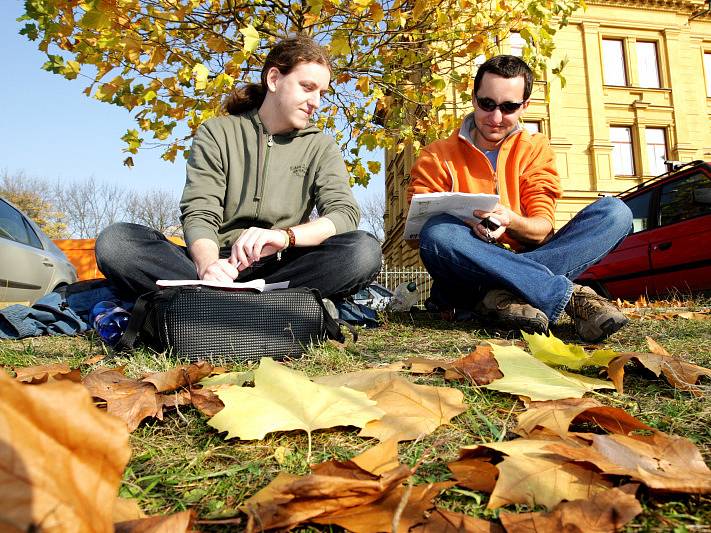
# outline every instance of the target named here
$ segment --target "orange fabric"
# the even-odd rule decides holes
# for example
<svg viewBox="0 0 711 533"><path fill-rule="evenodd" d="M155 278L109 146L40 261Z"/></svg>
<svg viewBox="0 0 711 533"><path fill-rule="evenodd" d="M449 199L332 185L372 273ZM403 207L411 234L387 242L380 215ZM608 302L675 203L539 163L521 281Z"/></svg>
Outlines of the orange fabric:
<svg viewBox="0 0 711 533"><path fill-rule="evenodd" d="M408 189L408 203L414 194L437 192L496 193L496 182L501 204L521 215L529 217L540 216L554 224L556 201L563 195L555 163L555 156L545 134L532 134L525 130L514 132L502 143L498 156L496 173L485 155L470 142L459 135L458 129L448 138L434 142L423 149L411 170L411 177ZM504 241L521 250L522 245L504 235Z"/></svg>
<svg viewBox="0 0 711 533"><path fill-rule="evenodd" d="M95 252L95 245L96 239L58 239L53 241L64 253L77 270L78 281L105 278L99 270L96 263ZM181 246L185 246L184 240L179 237L168 237L168 240Z"/></svg>

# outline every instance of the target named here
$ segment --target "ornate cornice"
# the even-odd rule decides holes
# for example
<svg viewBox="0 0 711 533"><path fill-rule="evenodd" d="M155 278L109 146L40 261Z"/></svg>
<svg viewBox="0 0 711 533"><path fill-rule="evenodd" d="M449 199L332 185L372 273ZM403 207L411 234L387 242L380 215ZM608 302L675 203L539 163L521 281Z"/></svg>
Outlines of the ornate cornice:
<svg viewBox="0 0 711 533"><path fill-rule="evenodd" d="M588 0L587 5L634 8L635 7L655 11L677 12L690 15L701 12L708 6L707 0Z"/></svg>

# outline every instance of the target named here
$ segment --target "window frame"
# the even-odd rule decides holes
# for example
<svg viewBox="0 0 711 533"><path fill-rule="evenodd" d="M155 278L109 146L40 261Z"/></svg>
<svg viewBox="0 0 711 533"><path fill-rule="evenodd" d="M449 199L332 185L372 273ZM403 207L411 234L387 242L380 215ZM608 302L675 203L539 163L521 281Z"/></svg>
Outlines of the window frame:
<svg viewBox="0 0 711 533"><path fill-rule="evenodd" d="M614 37L608 37L602 36L601 41L600 55L602 62L602 71L603 85L614 87L630 87L630 80L627 56L627 46L624 38ZM623 72L622 70L623 84L610 83L606 76L605 66L608 62L605 58L605 41L612 42L616 42L620 44L620 50Z"/></svg>
<svg viewBox="0 0 711 533"><path fill-rule="evenodd" d="M656 130L662 132L664 151L664 158L666 161L669 157L669 145L668 128L665 126L657 126L654 125L650 126L646 126L644 131L645 141L644 149L648 167L652 173L651 176L657 176L666 173L668 170L665 165L661 170L661 172L657 172L653 169L652 160L649 151L650 146L659 146L658 144L650 145L648 133L651 130Z"/></svg>
<svg viewBox="0 0 711 533"><path fill-rule="evenodd" d="M636 149L634 129L633 125L617 124L609 124L610 134L610 142L613 146L612 159L613 175L616 177L628 178L638 176L637 172L639 168L639 164ZM631 166L632 174L624 174L618 173L615 167L615 162L614 153L615 145L621 143L615 143L612 138L612 129L624 129L628 131L630 140L629 144L630 148Z"/></svg>
<svg viewBox="0 0 711 533"><path fill-rule="evenodd" d="M711 98L711 49L702 49L702 64L704 71L705 76L704 77L706 94L706 98Z"/></svg>
<svg viewBox="0 0 711 533"><path fill-rule="evenodd" d="M662 89L662 79L660 65L659 43L657 40L639 39L635 39L635 57L636 63L637 81L640 88L649 89ZM654 61L656 69L655 71L656 75L656 85L643 85L641 78L642 71L639 59L640 44L651 44L654 48Z"/></svg>

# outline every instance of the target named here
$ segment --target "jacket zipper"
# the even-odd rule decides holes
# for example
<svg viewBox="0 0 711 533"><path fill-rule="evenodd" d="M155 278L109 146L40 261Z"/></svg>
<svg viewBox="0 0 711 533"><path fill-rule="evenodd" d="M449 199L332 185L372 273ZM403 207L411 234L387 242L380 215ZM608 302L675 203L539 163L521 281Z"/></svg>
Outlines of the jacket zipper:
<svg viewBox="0 0 711 533"><path fill-rule="evenodd" d="M269 150L273 145L273 136L265 131L261 123L259 125L258 148L257 175L254 200L256 204L255 214L255 218L259 218L264 191L267 174L267 170L269 157ZM264 140L265 134L267 139L266 150L264 146Z"/></svg>
<svg viewBox="0 0 711 533"><path fill-rule="evenodd" d="M493 174L495 178L494 187L495 185L495 194L499 194L500 186L500 178L497 170L494 170L493 166L486 155L478 148L466 138L460 134L458 137L466 142L470 147L479 152L483 155ZM499 148L499 152L497 154L497 169L499 165L499 157L504 144L505 144L514 136L510 135L507 137ZM518 129L513 135L518 135L522 130Z"/></svg>

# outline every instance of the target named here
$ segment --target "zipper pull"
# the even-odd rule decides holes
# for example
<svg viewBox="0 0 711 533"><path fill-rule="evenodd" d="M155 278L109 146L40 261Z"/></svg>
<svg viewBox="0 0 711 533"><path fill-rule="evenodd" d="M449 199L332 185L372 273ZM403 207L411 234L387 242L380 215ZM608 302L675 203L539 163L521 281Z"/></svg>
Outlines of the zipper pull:
<svg viewBox="0 0 711 533"><path fill-rule="evenodd" d="M267 145L268 147L272 147L273 143L273 136L270 134L268 134L267 139Z"/></svg>

